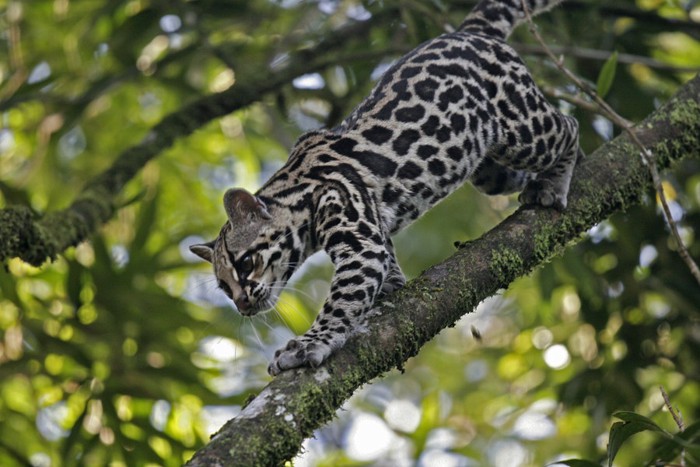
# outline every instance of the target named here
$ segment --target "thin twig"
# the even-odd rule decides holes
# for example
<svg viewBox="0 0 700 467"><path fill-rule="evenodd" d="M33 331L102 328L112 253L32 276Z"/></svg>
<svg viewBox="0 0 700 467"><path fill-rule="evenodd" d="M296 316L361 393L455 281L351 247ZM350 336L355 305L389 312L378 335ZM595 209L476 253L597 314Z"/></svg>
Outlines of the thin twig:
<svg viewBox="0 0 700 467"><path fill-rule="evenodd" d="M680 432L683 432L685 428L683 420L680 412L675 409L672 405L669 397L663 386L659 386L660 391L664 400L665 404L669 411ZM683 448L680 455L680 462L679 467L686 467L685 458L685 448Z"/></svg>
<svg viewBox="0 0 700 467"><path fill-rule="evenodd" d="M700 72L700 66L680 66L660 61L652 58L632 54L620 53L617 56L618 63L630 64L639 64L654 69L679 73L695 73ZM558 46L547 46L553 54L590 60L605 61L609 59L612 54L610 51L600 50L580 47ZM519 53L523 55L547 55L546 49L536 44L520 44L512 44L512 47Z"/></svg>
<svg viewBox="0 0 700 467"><path fill-rule="evenodd" d="M564 92L557 88L550 86L540 86L542 92L546 95L556 99L562 100L592 113L599 114L603 112L598 105L584 98L579 95L575 95L570 93Z"/></svg>
<svg viewBox="0 0 700 467"><path fill-rule="evenodd" d="M529 29L533 36L543 48L547 55L555 64L571 81L596 102L607 117L627 133L635 145L640 148L641 156L651 175L653 183L659 198L666 221L677 244L678 253L696 280L700 285L700 269L690 255L680 235L677 224L673 218L666 197L660 175L652 154L641 142L627 121L608 105L592 88L587 85L577 76L563 65L563 58L557 58L552 52L538 32L530 14L530 12L525 0L521 0L523 9L527 20Z"/></svg>
<svg viewBox="0 0 700 467"><path fill-rule="evenodd" d="M676 424L680 431L684 431L685 427L684 422L680 413L672 405L669 397L663 386L659 386L662 396L667 407Z"/></svg>

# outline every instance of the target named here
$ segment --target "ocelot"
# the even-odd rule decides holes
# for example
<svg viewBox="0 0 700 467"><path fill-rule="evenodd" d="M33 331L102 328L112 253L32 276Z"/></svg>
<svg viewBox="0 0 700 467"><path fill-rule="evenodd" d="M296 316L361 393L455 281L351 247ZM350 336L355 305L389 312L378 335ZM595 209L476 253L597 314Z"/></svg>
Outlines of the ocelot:
<svg viewBox="0 0 700 467"><path fill-rule="evenodd" d="M320 249L326 250L335 267L330 293L312 327L277 352L267 370L272 374L304 365L318 366L361 325L376 299L403 286L406 280L397 262L390 237L468 180L487 194L520 192L520 203L565 209L573 169L579 154L577 120L559 113L543 96L520 58L505 42L512 29L525 18L521 0L481 0L456 31L444 34L417 47L390 67L367 98L337 128L306 132L295 144L287 161L254 195L242 189L229 189L222 200L228 219L215 240L190 247L194 253L213 264L218 284L243 315L251 316L275 306L280 291L296 268L311 254ZM526 0L532 15L545 10L562 0Z"/></svg>

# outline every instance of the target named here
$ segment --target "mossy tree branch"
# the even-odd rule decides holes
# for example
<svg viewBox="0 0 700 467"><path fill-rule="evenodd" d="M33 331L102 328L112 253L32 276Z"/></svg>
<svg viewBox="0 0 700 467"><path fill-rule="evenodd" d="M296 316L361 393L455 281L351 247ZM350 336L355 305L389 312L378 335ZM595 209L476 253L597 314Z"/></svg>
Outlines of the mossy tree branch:
<svg viewBox="0 0 700 467"><path fill-rule="evenodd" d="M223 92L204 97L182 107L155 125L142 141L121 153L111 167L87 184L70 206L63 210L39 216L26 206L12 206L0 210L0 264L11 258L17 257L38 267L48 259L53 259L64 250L85 240L101 225L110 219L116 211L121 190L147 163L173 144L177 138L187 136L211 121L261 100L264 95L279 89L301 75L317 71L336 64L356 60L367 60L366 54L339 56L337 51L347 47L348 42L366 36L371 30L389 19L395 10L389 8L367 21L352 23L335 31L317 42L314 46L291 53L287 66L274 72L267 69L239 74L236 85Z"/></svg>
<svg viewBox="0 0 700 467"><path fill-rule="evenodd" d="M366 334L352 340L320 368L287 371L277 377L235 418L226 423L210 442L189 461L188 466L231 465L241 466L280 465L297 454L304 439L334 416L337 409L359 387L393 368L400 367L427 342L443 329L452 325L463 315L472 311L479 303L563 250L568 244L578 241L589 228L613 214L639 203L651 186L649 174L635 145L624 135L603 146L579 163L576 169L569 197L569 207L563 212L547 209L520 209L481 238L463 245L452 257L428 270L401 290L386 299L379 307L380 315L373 319ZM683 157L697 156L700 151L700 75L679 89L675 97L636 127L637 135L655 157L659 168L665 168Z"/></svg>

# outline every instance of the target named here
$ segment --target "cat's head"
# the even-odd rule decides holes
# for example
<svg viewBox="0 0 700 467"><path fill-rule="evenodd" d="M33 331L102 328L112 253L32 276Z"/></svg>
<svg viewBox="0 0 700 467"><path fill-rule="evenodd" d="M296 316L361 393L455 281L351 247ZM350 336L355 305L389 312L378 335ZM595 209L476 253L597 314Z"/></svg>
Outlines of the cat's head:
<svg viewBox="0 0 700 467"><path fill-rule="evenodd" d="M224 196L224 206L228 219L216 239L210 242L190 246L190 250L200 257L212 263L219 288L234 302L241 315L250 316L273 307L286 280L284 262L289 258L279 241L280 233L273 227L273 220L265 203L259 198L243 189L229 189Z"/></svg>

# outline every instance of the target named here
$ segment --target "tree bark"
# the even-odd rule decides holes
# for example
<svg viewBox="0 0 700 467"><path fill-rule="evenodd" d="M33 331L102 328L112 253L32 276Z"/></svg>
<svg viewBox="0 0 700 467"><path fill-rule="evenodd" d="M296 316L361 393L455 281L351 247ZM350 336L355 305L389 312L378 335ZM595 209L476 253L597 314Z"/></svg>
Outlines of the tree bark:
<svg viewBox="0 0 700 467"><path fill-rule="evenodd" d="M264 466L281 465L296 455L304 439L332 418L339 407L357 388L395 367L400 367L442 329L453 325L461 316L474 310L479 303L563 250L568 245L581 239L587 230L612 214L639 203L650 187L650 176L639 155L639 149L623 134L585 158L576 166L566 211L522 208L477 240L463 244L453 256L426 271L399 291L383 300L367 331L352 339L325 364L316 369L304 368L285 372L274 379L233 419L226 423L207 445L194 455L187 466ZM696 157L700 151L700 75L682 87L671 100L636 127L637 134L654 155L659 168L664 168L685 157Z"/></svg>

